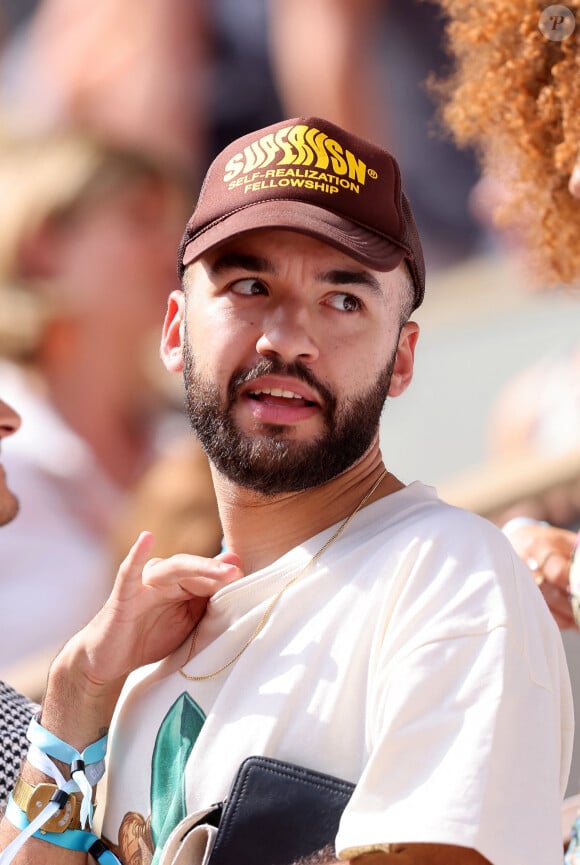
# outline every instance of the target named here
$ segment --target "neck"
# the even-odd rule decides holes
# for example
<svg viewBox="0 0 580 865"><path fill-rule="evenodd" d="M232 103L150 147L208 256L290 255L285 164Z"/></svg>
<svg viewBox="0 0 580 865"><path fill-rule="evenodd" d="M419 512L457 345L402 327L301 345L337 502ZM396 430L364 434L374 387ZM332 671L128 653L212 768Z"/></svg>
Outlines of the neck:
<svg viewBox="0 0 580 865"><path fill-rule="evenodd" d="M385 470L376 441L372 448L354 465L337 477L321 486L303 491L272 496L264 496L233 484L212 467L217 498L227 549L239 555L244 573L251 573L268 565L297 545L350 515ZM401 488L403 484L388 472L364 506Z"/></svg>

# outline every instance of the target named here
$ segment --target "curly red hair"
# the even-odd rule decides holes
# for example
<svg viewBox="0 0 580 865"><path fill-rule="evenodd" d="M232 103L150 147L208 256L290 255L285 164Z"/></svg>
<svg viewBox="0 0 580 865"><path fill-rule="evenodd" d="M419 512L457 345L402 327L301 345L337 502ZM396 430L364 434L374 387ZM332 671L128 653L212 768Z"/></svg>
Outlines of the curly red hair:
<svg viewBox="0 0 580 865"><path fill-rule="evenodd" d="M483 170L497 177L506 187L507 200L496 214L498 225L517 225L526 240L538 278L546 284L574 282L580 275L580 202L568 191L568 182L580 150L580 25L568 39L550 42L538 29L540 14L549 4L535 0L490 0L476 4L469 0L437 0L447 19L445 30L448 51L454 62L454 69L445 80L431 83L443 98L442 109L443 120L460 146L472 145L479 155ZM567 0L567 8L575 14L580 8L580 0Z"/></svg>

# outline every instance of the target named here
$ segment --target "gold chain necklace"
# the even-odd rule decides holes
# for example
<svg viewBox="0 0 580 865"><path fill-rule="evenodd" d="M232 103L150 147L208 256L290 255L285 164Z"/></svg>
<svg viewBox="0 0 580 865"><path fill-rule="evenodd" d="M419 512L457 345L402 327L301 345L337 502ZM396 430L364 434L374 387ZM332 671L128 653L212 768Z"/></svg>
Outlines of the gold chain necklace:
<svg viewBox="0 0 580 865"><path fill-rule="evenodd" d="M234 664L254 641L263 629L276 605L286 590L300 580L322 555L343 533L352 519L370 498L388 473L386 467L355 508L346 518L336 531L312 557L302 570L288 581L271 600L254 631L234 656L218 669L211 673L203 675L190 675L184 672L183 668L187 665L193 656L196 647L199 623L195 627L192 633L191 641L187 659L178 671L184 678L190 681L204 681L216 677Z"/></svg>

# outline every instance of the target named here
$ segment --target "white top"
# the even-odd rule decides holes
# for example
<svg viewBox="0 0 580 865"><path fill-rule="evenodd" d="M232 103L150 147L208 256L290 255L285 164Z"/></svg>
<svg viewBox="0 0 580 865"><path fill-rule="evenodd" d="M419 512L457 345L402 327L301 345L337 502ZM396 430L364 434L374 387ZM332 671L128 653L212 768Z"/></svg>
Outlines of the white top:
<svg viewBox="0 0 580 865"><path fill-rule="evenodd" d="M0 580L0 670L4 671L25 656L45 649L54 652L99 609L110 591L113 573L105 551L105 537L112 527L121 499L121 492L104 474L85 442L69 428L47 400L34 390L17 366L0 361L0 397L21 414L24 423L17 433L2 443L2 460L9 486L20 499L20 513L14 521L0 530L0 560L2 564Z"/></svg>
<svg viewBox="0 0 580 865"><path fill-rule="evenodd" d="M573 729L570 687L559 632L530 574L500 531L482 518L439 502L433 490L416 483L359 511L344 534L299 581L284 594L260 634L231 669L206 682L187 682L176 671L187 655L187 644L166 661L137 672L126 687L113 728L104 834L115 843L122 820L121 849L151 814L151 845L164 845L171 830L184 816L225 798L241 760L252 754L272 756L344 778L357 784L336 838L337 852L346 858L350 849L395 842L436 842L474 847L494 865L558 865L562 858L560 808L569 769ZM309 561L336 527L330 527L266 568L225 587L213 597L201 625L196 656L185 668L191 674L208 674L231 658L254 630L272 596Z"/></svg>

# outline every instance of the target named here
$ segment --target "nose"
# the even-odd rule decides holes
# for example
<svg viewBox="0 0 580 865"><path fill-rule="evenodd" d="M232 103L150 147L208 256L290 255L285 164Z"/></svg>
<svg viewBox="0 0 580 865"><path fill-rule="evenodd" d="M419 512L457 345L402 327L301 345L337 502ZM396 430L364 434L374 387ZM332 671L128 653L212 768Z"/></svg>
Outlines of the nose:
<svg viewBox="0 0 580 865"><path fill-rule="evenodd" d="M265 357L276 355L289 363L299 359L306 363L312 363L319 357L318 345L312 334L307 312L299 310L289 305L279 305L267 315L263 323L262 332L256 343L256 349L259 354Z"/></svg>
<svg viewBox="0 0 580 865"><path fill-rule="evenodd" d="M0 439L10 436L17 431L21 424L21 419L18 413L11 408L8 404L0 400Z"/></svg>

